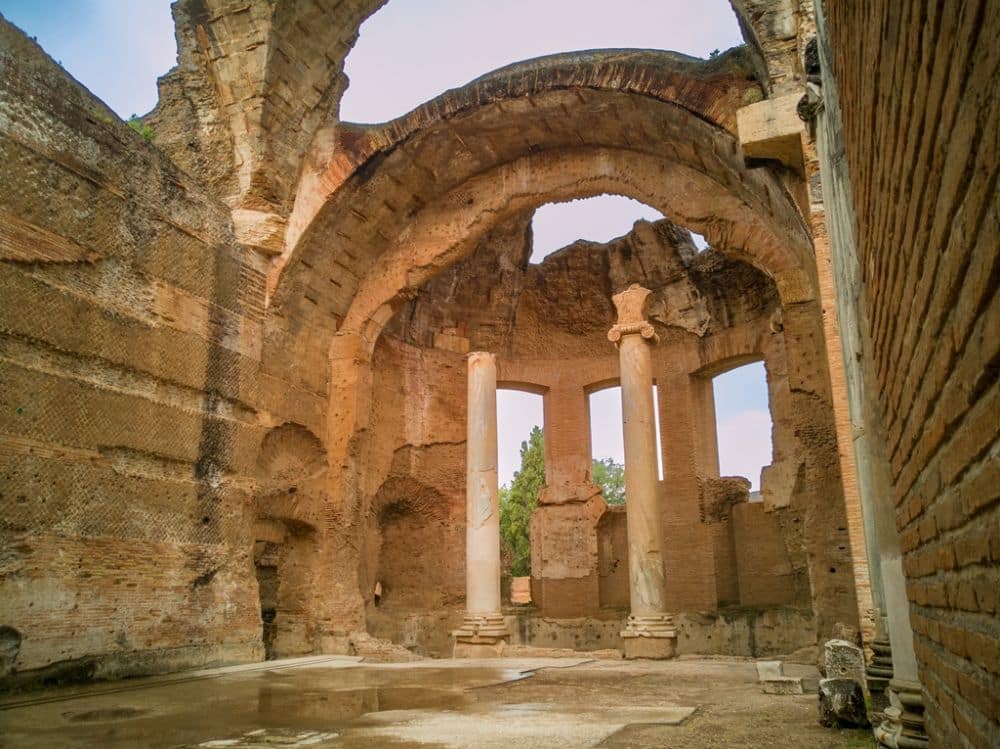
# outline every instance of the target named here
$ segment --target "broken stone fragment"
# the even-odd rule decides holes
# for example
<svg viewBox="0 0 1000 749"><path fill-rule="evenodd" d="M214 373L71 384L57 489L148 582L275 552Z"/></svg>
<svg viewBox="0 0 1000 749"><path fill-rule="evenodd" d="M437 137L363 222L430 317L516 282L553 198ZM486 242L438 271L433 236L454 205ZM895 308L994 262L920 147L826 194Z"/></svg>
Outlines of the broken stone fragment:
<svg viewBox="0 0 1000 749"><path fill-rule="evenodd" d="M858 683L852 679L826 678L819 681L819 724L829 727L868 727L869 725L863 691Z"/></svg>
<svg viewBox="0 0 1000 749"><path fill-rule="evenodd" d="M781 661L757 661L756 666L759 683L761 684L763 693L768 694L803 694L804 690L801 678L784 675L783 665Z"/></svg>
<svg viewBox="0 0 1000 749"><path fill-rule="evenodd" d="M847 640L839 639L835 639L825 642L825 674L828 679L850 679L862 685L865 679L865 663L863 650Z"/></svg>

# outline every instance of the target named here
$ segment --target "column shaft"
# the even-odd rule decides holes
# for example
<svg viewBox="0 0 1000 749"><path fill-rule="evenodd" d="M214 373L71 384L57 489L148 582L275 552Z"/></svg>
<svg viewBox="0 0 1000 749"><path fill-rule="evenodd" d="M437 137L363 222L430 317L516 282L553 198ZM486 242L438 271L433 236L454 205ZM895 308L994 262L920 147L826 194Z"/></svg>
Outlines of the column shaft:
<svg viewBox="0 0 1000 749"><path fill-rule="evenodd" d="M663 516L659 492L652 385L652 366L650 345L656 341L655 332L645 317L644 308L649 291L636 285L612 297L618 313L618 321L607 336L619 346L624 438L627 524L629 548L630 598L631 610L623 636L626 657L668 658L676 655L676 636L672 618L666 611L665 569L662 550Z"/></svg>
<svg viewBox="0 0 1000 749"><path fill-rule="evenodd" d="M486 614L500 612L500 551L497 462L496 377L495 358L490 354L477 352L468 356L467 469L466 493L467 497L467 611L471 614Z"/></svg>
<svg viewBox="0 0 1000 749"><path fill-rule="evenodd" d="M654 616L664 613L666 599L663 557L661 552L662 516L658 493L658 464L656 450L650 346L640 335L627 335L620 342L620 358L627 508L627 522L629 545L631 612L633 616Z"/></svg>
<svg viewBox="0 0 1000 749"><path fill-rule="evenodd" d="M501 612L500 573L500 550L497 457L496 364L494 354L473 351L468 358L467 464L466 613L462 627L455 632L455 657L491 656L501 652L508 635Z"/></svg>

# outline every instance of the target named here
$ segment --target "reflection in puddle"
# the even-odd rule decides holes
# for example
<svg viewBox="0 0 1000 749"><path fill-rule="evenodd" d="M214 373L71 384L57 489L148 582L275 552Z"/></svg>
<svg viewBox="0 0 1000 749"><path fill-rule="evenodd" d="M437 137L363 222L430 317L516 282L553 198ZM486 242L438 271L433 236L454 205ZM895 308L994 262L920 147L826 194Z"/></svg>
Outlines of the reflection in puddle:
<svg viewBox="0 0 1000 749"><path fill-rule="evenodd" d="M517 668L466 667L369 667L352 665L348 667L275 668L266 670L223 673L215 677L72 696L0 711L5 746L14 749L109 749L124 747L223 749L283 746L342 746L342 734L366 716L394 711L460 711L475 706L477 688L527 677Z"/></svg>
<svg viewBox="0 0 1000 749"><path fill-rule="evenodd" d="M367 687L346 689L340 688L323 690L313 687L299 690L285 687L262 686L257 693L258 714L262 722L277 722L291 714L301 718L313 718L337 722L356 718L367 713L392 710L439 708L453 708L466 701L460 691L413 686L401 687Z"/></svg>

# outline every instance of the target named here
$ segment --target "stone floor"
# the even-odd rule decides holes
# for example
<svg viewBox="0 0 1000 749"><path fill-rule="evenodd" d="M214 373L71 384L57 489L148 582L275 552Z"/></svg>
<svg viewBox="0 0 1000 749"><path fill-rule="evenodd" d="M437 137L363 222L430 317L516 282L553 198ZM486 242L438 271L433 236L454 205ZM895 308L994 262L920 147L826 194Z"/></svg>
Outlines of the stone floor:
<svg viewBox="0 0 1000 749"><path fill-rule="evenodd" d="M829 731L816 723L816 695L786 696L762 694L752 661L729 659L680 659L667 662L538 658L369 664L358 658L328 656L282 661L23 695L0 701L0 747L63 748L163 747L236 748L313 747L465 747L515 749L522 747L667 747L671 749L849 747L871 746L866 731Z"/></svg>

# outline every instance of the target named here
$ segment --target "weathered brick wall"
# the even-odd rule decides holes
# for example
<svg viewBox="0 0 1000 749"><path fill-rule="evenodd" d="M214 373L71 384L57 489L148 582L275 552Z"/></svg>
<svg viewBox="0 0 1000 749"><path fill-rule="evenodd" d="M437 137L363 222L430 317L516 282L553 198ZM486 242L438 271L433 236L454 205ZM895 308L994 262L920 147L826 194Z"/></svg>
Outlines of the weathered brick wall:
<svg viewBox="0 0 1000 749"><path fill-rule="evenodd" d="M249 477L262 434L253 405L260 347L264 271L234 242L226 209L74 81L20 32L0 20L0 323L0 630L4 644L0 676L6 683L63 678L96 678L179 668L213 661L255 659L262 654L259 607L253 569Z"/></svg>
<svg viewBox="0 0 1000 749"><path fill-rule="evenodd" d="M768 513L762 503L741 503L732 508L732 529L736 558L736 569L739 585L739 602L741 606L754 607L777 605L801 605L801 601L796 599L796 587L792 566L783 542L780 525L774 513Z"/></svg>
<svg viewBox="0 0 1000 749"><path fill-rule="evenodd" d="M892 480L891 500L900 532L920 678L925 690L929 732L935 746L1000 746L1000 627L997 590L1000 585L1000 391L1000 293L1000 195L997 184L1000 173L1000 8L991 0L929 4L875 0L869 3L828 3L828 17L856 215L858 248L874 358L869 364L878 388L880 414Z"/></svg>

